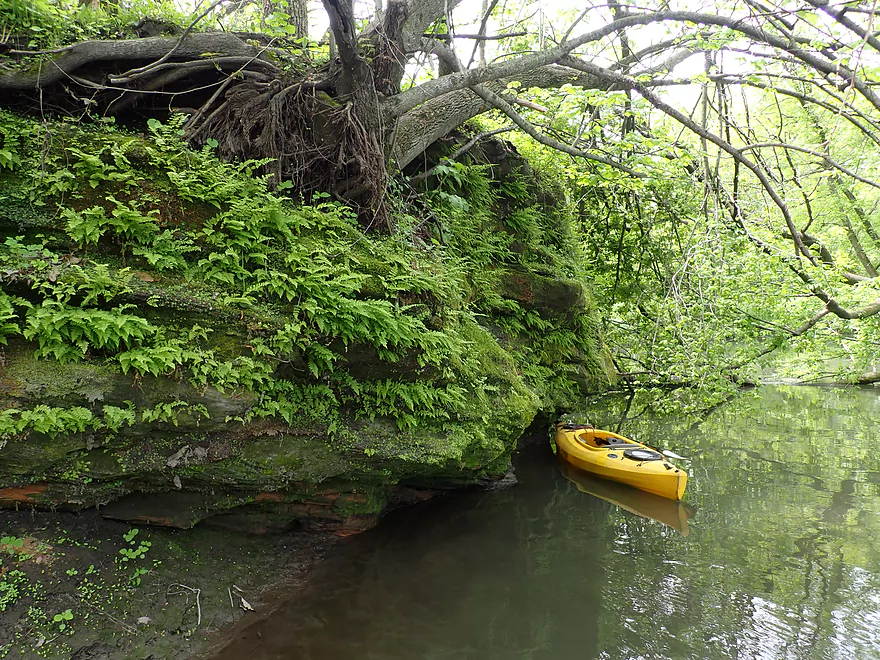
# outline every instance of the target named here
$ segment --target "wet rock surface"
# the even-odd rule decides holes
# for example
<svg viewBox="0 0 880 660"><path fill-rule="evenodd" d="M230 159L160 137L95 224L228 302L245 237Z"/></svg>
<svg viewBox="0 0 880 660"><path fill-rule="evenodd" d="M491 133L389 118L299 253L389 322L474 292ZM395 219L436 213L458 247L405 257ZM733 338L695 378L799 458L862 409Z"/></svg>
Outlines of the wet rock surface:
<svg viewBox="0 0 880 660"><path fill-rule="evenodd" d="M186 658L218 644L240 624L265 616L303 584L315 564L339 538L330 534L301 530L290 534L253 536L204 527L184 531L143 527L103 519L92 510L77 514L0 511L0 655L10 660L40 657L57 659L134 660Z"/></svg>

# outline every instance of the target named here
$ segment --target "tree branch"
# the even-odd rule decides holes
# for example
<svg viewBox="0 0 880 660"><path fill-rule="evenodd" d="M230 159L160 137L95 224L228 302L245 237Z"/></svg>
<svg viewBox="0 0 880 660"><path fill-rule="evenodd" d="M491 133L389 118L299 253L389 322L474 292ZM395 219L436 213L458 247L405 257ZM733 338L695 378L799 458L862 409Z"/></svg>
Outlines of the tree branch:
<svg viewBox="0 0 880 660"><path fill-rule="evenodd" d="M525 31L521 31L509 33L492 35L449 33L424 33L422 36L426 38L439 39L446 41L453 39L463 39L485 41L501 40L515 37L526 36L531 33Z"/></svg>
<svg viewBox="0 0 880 660"><path fill-rule="evenodd" d="M159 37L115 41L111 40L87 41L76 44L65 51L59 58L43 63L36 71L16 72L0 75L0 89L12 91L23 91L40 89L66 78L83 66L97 62L141 60L163 56L178 44L176 57L185 60L209 61L204 53L221 53L225 56L254 57L259 55L259 48L246 43L233 35L225 33L198 33L181 42L177 38Z"/></svg>
<svg viewBox="0 0 880 660"><path fill-rule="evenodd" d="M196 25L206 16L218 6L228 0L216 0L211 5L194 19L185 29L173 47L164 55L154 62L149 65L127 71L114 81L116 84L131 82L165 62L175 55Z"/></svg>
<svg viewBox="0 0 880 660"><path fill-rule="evenodd" d="M397 119L393 148L394 160L401 169L415 159L432 143L469 119L488 110L491 106L469 89L464 89L433 99ZM602 89L608 87L604 81L566 67L552 65L523 73L517 79L525 89L532 87L553 88L569 84L586 88ZM489 89L502 93L506 87L506 80L486 84Z"/></svg>
<svg viewBox="0 0 880 660"><path fill-rule="evenodd" d="M476 85L471 89L489 105L498 109L506 115L522 130L538 142L544 145L573 156L601 163L627 173L636 178L643 178L645 175L611 159L575 148L567 144L554 139L541 133L530 123L517 113L509 103L499 95L480 85Z"/></svg>
<svg viewBox="0 0 880 660"><path fill-rule="evenodd" d="M780 142L763 142L761 143L750 144L740 148L739 151L741 152L766 148L779 148L808 154L821 159L828 165L854 179L872 187L880 189L880 183L874 181L863 177L836 162L824 153L810 149L798 146Z"/></svg>
<svg viewBox="0 0 880 660"><path fill-rule="evenodd" d="M807 258L814 265L818 264L816 258L804 244L787 206L775 189L765 172L756 164L744 156L741 152L726 141L705 129L679 111L662 101L644 85L627 76L608 71L590 63L572 57L568 57L562 60L565 65L599 77L603 77L621 87L634 89L653 106L677 121L699 136L708 140L729 154L737 161L751 171L759 181L764 189L779 209L790 232L797 252Z"/></svg>
<svg viewBox="0 0 880 660"><path fill-rule="evenodd" d="M827 76L838 76L845 84L854 88L876 108L880 111L880 98L851 70L838 61L829 59L808 51L800 46L809 40L799 39L794 41L769 34L760 29L744 24L742 19L683 11L671 11L626 16L557 46L543 51L448 75L422 84L398 95L387 104L386 111L390 117L397 117L430 99L450 92L490 81L508 77L514 78L527 70L560 62L578 47L603 38L628 27L668 21L687 22L724 27L742 34L759 43L764 43L788 54Z"/></svg>

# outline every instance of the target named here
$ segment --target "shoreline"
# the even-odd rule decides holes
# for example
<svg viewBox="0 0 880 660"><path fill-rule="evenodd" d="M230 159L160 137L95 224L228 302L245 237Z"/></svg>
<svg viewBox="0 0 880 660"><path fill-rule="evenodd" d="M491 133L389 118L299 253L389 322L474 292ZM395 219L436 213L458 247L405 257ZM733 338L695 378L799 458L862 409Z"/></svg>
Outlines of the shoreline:
<svg viewBox="0 0 880 660"><path fill-rule="evenodd" d="M331 533L300 530L274 535L249 535L206 527L180 530L139 526L103 519L95 510L76 512L0 511L0 650L0 657L10 660L39 657L85 660L140 660L152 657L207 660L236 638L246 627L268 615L306 584L313 570L340 539Z"/></svg>

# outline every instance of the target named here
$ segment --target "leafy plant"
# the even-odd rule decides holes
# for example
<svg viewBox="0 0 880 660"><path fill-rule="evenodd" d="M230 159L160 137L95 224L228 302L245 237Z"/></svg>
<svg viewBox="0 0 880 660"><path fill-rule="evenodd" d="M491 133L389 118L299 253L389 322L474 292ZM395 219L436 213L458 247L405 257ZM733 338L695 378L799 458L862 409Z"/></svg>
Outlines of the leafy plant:
<svg viewBox="0 0 880 660"><path fill-rule="evenodd" d="M116 406L108 405L103 405L103 423L105 428L111 432L117 432L124 426L132 426L137 422L137 417L133 402L128 401L126 408L120 408Z"/></svg>
<svg viewBox="0 0 880 660"><path fill-rule="evenodd" d="M145 318L125 312L133 306L125 305L108 311L73 307L52 300L44 300L42 304L29 310L26 318L25 339L38 341L37 356L50 356L63 363L82 358L92 348L116 350L126 346L136 346L154 334L156 330Z"/></svg>
<svg viewBox="0 0 880 660"><path fill-rule="evenodd" d="M187 268L186 254L200 251L192 239L166 229L156 236L149 245L134 247L133 254L143 257L149 265L159 271L181 271Z"/></svg>
<svg viewBox="0 0 880 660"><path fill-rule="evenodd" d="M13 305L13 299L0 290L0 344L7 344L7 337L16 334L20 334L20 328L17 322L18 316Z"/></svg>
<svg viewBox="0 0 880 660"><path fill-rule="evenodd" d="M21 596L24 588L27 583L27 577L23 572L17 569L13 569L4 573L0 578L0 612L5 612L8 608L16 603Z"/></svg>
<svg viewBox="0 0 880 660"><path fill-rule="evenodd" d="M55 614L53 618L53 622L58 624L59 632L64 632L68 625L73 619L74 615L71 609L67 609L62 612Z"/></svg>

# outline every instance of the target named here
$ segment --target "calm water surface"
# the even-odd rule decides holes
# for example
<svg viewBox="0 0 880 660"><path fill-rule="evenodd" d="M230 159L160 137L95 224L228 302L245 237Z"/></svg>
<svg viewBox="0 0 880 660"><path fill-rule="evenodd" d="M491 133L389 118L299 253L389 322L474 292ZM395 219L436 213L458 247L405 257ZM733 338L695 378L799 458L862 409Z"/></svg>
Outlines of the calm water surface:
<svg viewBox="0 0 880 660"><path fill-rule="evenodd" d="M686 509L665 509L602 490L600 495L669 523L656 522L589 493L591 484L577 483L566 477L546 445L525 450L517 459L518 486L504 491L456 495L391 515L377 528L350 540L318 570L307 589L235 641L218 659L386 660L529 659L880 658L880 389L777 388L746 395L702 418L651 415L637 404L628 406L629 419L619 427L624 434L692 457ZM584 412L598 425L616 428L627 402L607 400Z"/></svg>

